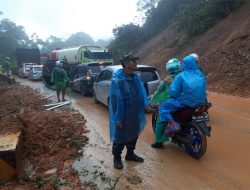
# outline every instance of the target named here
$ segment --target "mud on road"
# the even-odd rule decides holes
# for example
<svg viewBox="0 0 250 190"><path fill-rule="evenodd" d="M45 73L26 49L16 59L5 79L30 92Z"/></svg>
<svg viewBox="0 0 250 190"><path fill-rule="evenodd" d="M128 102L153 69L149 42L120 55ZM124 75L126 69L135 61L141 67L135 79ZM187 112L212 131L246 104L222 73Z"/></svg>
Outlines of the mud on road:
<svg viewBox="0 0 250 190"><path fill-rule="evenodd" d="M72 168L73 160L78 154L78 150L82 148L87 142L86 131L85 125L86 121L82 115L69 107L65 107L54 111L46 111L44 105L50 103L51 101L42 99L45 97L28 87L17 85L5 86L7 85L0 85L0 138L10 134L21 132L21 152L20 156L21 164L18 169L19 180L5 181L0 181L0 189L32 189L36 188L45 189L52 189L65 187L69 187L72 189L80 189L81 186L77 174ZM5 162L10 163L7 156Z"/></svg>
<svg viewBox="0 0 250 190"><path fill-rule="evenodd" d="M89 139L89 143L84 146L82 156L77 157L73 163L73 167L78 173L81 183L97 189L111 189L114 187L118 189L193 189L249 189L250 185L250 165L249 161L250 153L248 150L250 146L250 100L248 99L230 96L214 93L209 93L209 100L214 104L209 113L211 119L208 124L212 126L212 136L208 140L208 148L206 154L200 160L196 160L188 156L184 150L170 143L166 143L164 149L160 150L151 149L150 145L154 140L153 133L151 127L151 114L147 114L147 125L139 140L136 151L140 155L144 157L145 163L134 163L124 161L125 151L123 153L123 157L124 169L121 171L113 169L112 161L111 146L109 139L109 130L108 111L106 107L101 104L94 104L92 97L83 97L69 90L67 92L67 99L71 100L72 106L83 114L87 120L86 127L90 132L86 134ZM40 92L49 94L52 92L45 88L42 83L35 83L25 80L21 80L22 83L40 91Z"/></svg>

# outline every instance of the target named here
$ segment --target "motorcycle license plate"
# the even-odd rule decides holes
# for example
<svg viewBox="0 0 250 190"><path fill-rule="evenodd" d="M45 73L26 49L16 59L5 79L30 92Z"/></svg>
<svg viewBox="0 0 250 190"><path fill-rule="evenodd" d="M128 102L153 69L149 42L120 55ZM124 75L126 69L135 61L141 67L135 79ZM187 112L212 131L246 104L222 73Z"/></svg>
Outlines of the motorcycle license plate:
<svg viewBox="0 0 250 190"><path fill-rule="evenodd" d="M203 115L199 116L193 116L193 120L195 120L197 122L206 121L208 119L204 116Z"/></svg>

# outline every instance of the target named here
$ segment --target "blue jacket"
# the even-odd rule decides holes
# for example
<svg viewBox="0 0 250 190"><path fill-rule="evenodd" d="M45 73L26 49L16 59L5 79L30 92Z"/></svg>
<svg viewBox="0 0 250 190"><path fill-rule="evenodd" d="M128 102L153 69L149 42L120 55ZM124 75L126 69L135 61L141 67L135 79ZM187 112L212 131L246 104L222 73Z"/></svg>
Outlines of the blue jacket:
<svg viewBox="0 0 250 190"><path fill-rule="evenodd" d="M193 57L189 55L184 58L182 64L182 72L176 76L173 82L170 86L169 90L170 92L170 96L172 97L180 103L186 106L193 107L199 106L204 104L205 103L206 93L206 80L204 75L199 69L197 65L196 61Z"/></svg>
<svg viewBox="0 0 250 190"><path fill-rule="evenodd" d="M112 142L119 143L126 143L131 141L138 137L143 130L146 124L145 114L144 107L149 104L149 100L147 96L146 91L140 78L137 74L133 74L130 76L125 75L124 71L125 70L121 69L113 73L111 84L110 93L109 113L110 117L110 138ZM116 126L122 123L122 129Z"/></svg>

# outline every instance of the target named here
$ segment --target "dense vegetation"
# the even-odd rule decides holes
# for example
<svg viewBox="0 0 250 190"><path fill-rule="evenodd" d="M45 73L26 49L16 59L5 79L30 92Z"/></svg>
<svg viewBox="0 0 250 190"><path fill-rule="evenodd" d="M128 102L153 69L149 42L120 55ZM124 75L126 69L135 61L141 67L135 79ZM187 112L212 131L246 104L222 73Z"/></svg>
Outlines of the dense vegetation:
<svg viewBox="0 0 250 190"><path fill-rule="evenodd" d="M165 29L172 24L175 24L179 30L185 34L187 39L192 38L205 32L220 20L228 15L229 13L238 8L244 3L244 0L152 0L138 0L138 10L145 13L144 22L141 26L132 23L115 28L113 31L115 38L111 44L110 43L110 48L113 49L115 59L117 60L123 53L132 52L142 44L161 32Z"/></svg>

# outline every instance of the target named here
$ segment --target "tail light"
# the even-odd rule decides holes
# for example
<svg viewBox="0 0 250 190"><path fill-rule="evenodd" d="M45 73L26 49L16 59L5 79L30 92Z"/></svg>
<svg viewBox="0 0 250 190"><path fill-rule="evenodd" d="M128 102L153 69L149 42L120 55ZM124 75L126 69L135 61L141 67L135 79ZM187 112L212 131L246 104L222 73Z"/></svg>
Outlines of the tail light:
<svg viewBox="0 0 250 190"><path fill-rule="evenodd" d="M202 106L200 107L195 110L195 114L198 115L202 115L203 114L205 110L205 106Z"/></svg>

